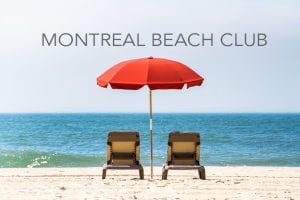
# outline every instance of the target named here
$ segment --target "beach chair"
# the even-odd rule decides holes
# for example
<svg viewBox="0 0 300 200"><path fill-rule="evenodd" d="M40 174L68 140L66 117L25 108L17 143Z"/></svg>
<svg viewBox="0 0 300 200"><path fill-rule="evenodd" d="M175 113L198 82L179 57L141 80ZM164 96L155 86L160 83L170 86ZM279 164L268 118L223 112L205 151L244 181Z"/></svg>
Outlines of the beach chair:
<svg viewBox="0 0 300 200"><path fill-rule="evenodd" d="M140 179L144 179L144 171L142 165L139 163L140 159L140 140L138 132L130 131L113 131L108 134L107 145L107 163L103 165L102 178L104 180L106 176L106 172L108 169L127 170L139 170L139 175Z"/></svg>
<svg viewBox="0 0 300 200"><path fill-rule="evenodd" d="M172 132L169 134L168 145L167 162L163 166L162 175L162 179L167 180L168 170L198 170L199 178L205 180L206 178L205 172L205 168L200 165L200 137L199 133L191 132Z"/></svg>

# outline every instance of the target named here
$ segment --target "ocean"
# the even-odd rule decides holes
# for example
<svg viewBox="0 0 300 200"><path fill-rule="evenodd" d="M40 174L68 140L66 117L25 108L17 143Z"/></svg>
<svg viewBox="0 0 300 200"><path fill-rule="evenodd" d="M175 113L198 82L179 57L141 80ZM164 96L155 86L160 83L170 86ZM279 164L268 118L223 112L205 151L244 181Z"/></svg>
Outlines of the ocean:
<svg viewBox="0 0 300 200"><path fill-rule="evenodd" d="M141 164L149 166L149 115L145 113L123 113L91 114L79 113L77 114L0 114L0 167L94 167L103 165L106 160L106 148L107 132L114 130L135 130L140 132L141 144ZM201 164L205 166L300 166L300 114L229 114L214 114L164 113L153 113L154 165L161 166L166 160L168 133L172 131L195 131L201 133Z"/></svg>

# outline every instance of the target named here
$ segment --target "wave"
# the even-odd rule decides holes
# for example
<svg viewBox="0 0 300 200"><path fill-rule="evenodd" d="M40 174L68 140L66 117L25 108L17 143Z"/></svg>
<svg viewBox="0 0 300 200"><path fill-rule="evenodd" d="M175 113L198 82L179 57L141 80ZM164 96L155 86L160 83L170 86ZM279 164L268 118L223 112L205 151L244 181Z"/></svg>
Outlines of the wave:
<svg viewBox="0 0 300 200"><path fill-rule="evenodd" d="M28 168L51 167L87 167L85 166L93 167L100 166L106 161L106 156L96 155L86 155L70 154L66 154L54 152L39 152L27 150L16 151L12 151L0 150L0 168L7 168L11 167L22 168L26 167Z"/></svg>

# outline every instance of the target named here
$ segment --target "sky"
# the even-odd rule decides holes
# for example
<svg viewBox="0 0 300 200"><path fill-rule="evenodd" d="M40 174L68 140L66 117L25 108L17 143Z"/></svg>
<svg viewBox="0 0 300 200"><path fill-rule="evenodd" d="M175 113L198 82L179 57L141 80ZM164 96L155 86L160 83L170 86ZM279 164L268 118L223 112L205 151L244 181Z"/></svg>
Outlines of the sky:
<svg viewBox="0 0 300 200"><path fill-rule="evenodd" d="M157 90L153 92L153 112L300 112L300 5L299 1L282 1L264 0L244 1L240 0L226 1L185 1L175 0L157 1L140 1L136 0L120 1L113 0L99 1L31 1L0 1L0 113L21 112L149 112L148 92L147 88L135 91L104 89L96 86L96 77L115 64L124 60L143 57L162 57L179 61L187 65L203 76L205 80L201 87L179 90ZM41 33L65 32L74 33L104 32L137 33L146 36L154 32L190 33L195 32L220 34L227 32L242 34L249 34L261 32L267 34L268 45L264 47L224 47L220 46L190 47L99 47L42 47L41 42Z"/></svg>

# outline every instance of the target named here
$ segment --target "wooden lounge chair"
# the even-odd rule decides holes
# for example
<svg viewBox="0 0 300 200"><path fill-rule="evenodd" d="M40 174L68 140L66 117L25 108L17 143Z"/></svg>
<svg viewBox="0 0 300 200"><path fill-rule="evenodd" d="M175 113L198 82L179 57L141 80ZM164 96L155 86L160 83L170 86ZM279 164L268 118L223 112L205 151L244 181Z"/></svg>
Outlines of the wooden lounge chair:
<svg viewBox="0 0 300 200"><path fill-rule="evenodd" d="M168 145L168 149L167 162L163 166L162 179L167 180L168 170L198 170L199 178L205 180L206 176L204 167L200 165L200 137L199 133L191 132L171 132L169 135Z"/></svg>
<svg viewBox="0 0 300 200"><path fill-rule="evenodd" d="M128 131L113 131L108 134L107 145L107 164L103 165L102 179L105 179L107 169L129 170L134 169L139 170L139 175L140 179L144 179L144 172L143 168L139 162L140 158L140 141L138 132Z"/></svg>

